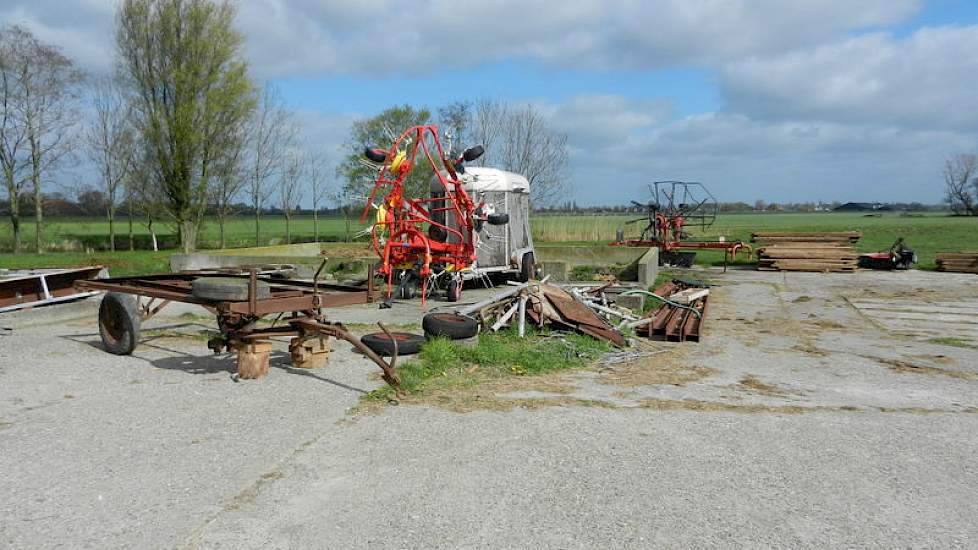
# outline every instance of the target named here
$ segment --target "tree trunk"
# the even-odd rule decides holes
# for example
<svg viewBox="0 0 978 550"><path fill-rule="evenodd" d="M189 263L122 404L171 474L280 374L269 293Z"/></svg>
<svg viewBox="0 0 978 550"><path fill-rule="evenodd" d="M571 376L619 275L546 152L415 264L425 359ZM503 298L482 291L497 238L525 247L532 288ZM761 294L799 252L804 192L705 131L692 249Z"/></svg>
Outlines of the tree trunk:
<svg viewBox="0 0 978 550"><path fill-rule="evenodd" d="M197 234L196 229L196 224L191 220L185 220L178 223L180 238L180 240L184 253L190 253L194 251L196 247L196 238Z"/></svg>
<svg viewBox="0 0 978 550"><path fill-rule="evenodd" d="M158 251L158 243L155 231L153 228L153 218L149 216L148 221L148 229L151 235L152 248L154 252Z"/></svg>
<svg viewBox="0 0 978 550"><path fill-rule="evenodd" d="M133 232L134 217L133 206L131 198L128 201L128 229L129 251L135 251L134 242L134 230Z"/></svg>
<svg viewBox="0 0 978 550"><path fill-rule="evenodd" d="M34 192L35 214L35 249L38 254L43 253L42 239L43 227L43 199L41 191L40 180L39 174L35 173L34 178Z"/></svg>
<svg viewBox="0 0 978 550"><path fill-rule="evenodd" d="M289 214L285 216L286 220L286 244L291 244L291 239L290 222L291 218Z"/></svg>
<svg viewBox="0 0 978 550"><path fill-rule="evenodd" d="M219 224L219 245L220 249L226 249L225 230L225 217L223 214L219 214L218 218Z"/></svg>
<svg viewBox="0 0 978 550"><path fill-rule="evenodd" d="M13 250L16 253L20 252L21 248L21 234L20 219L18 201L14 198L10 203L10 210L11 208L10 216L14 239Z"/></svg>
<svg viewBox="0 0 978 550"><path fill-rule="evenodd" d="M255 216L255 244L256 248L261 246L260 237L260 211L259 207L256 207Z"/></svg>
<svg viewBox="0 0 978 550"><path fill-rule="evenodd" d="M110 251L114 252L116 250L115 245L114 220L114 216L115 212L111 204L107 211L107 215L109 227L109 237Z"/></svg>
<svg viewBox="0 0 978 550"><path fill-rule="evenodd" d="M319 242L319 236L318 213L318 209L314 208L313 214L314 226L314 238L315 242Z"/></svg>

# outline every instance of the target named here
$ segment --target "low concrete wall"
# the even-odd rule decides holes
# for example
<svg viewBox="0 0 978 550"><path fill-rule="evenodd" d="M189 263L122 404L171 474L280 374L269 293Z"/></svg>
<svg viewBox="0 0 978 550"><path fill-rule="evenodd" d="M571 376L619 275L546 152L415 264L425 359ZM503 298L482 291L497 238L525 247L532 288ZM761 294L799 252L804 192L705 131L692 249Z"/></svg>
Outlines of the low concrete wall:
<svg viewBox="0 0 978 550"><path fill-rule="evenodd" d="M298 277L311 278L323 260L328 260L325 269L328 273L337 272L341 275L366 274L369 265L376 262L376 257L368 256L366 246L362 253L358 244L328 243L302 243L291 245L217 250L187 254L173 254L170 259L170 271L180 271L236 267L269 264L287 264L296 265ZM343 248L343 253L334 258L329 254L333 248ZM359 254L351 257L350 253Z"/></svg>
<svg viewBox="0 0 978 550"><path fill-rule="evenodd" d="M647 252L647 248L633 248L602 245L581 246L552 244L536 244L536 258L538 262L558 261L566 263L568 270L579 265L592 265L596 266L609 265L628 265L637 260Z"/></svg>

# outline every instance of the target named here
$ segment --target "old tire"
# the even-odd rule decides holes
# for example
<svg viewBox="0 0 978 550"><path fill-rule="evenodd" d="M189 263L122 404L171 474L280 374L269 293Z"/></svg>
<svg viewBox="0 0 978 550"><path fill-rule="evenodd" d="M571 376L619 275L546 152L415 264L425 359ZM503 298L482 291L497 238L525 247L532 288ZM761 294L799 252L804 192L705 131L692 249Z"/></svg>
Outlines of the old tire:
<svg viewBox="0 0 978 550"><path fill-rule="evenodd" d="M98 321L99 331L104 349L112 354L121 355L130 355L137 345L142 318L135 296L128 294L110 292L104 296L100 305Z"/></svg>
<svg viewBox="0 0 978 550"><path fill-rule="evenodd" d="M194 280L192 284L192 293L194 297L207 300L220 301L245 301L249 299L248 292L249 280L245 278L221 277L201 277ZM271 294L269 285L262 281L257 281L256 290L256 299L268 299Z"/></svg>
<svg viewBox="0 0 978 550"><path fill-rule="evenodd" d="M452 313L431 313L423 317L422 325L426 337L434 337L443 336L454 340L471 338L479 333L479 325L477 321L468 316Z"/></svg>
<svg viewBox="0 0 978 550"><path fill-rule="evenodd" d="M527 252L523 255L520 267L520 282L527 282L536 277L536 272L535 257L533 252Z"/></svg>
<svg viewBox="0 0 978 550"><path fill-rule="evenodd" d="M398 355L406 355L415 354L419 352L425 340L423 336L410 333L398 332L391 331L391 336L397 340L397 349ZM385 332L377 332L364 335L361 338L361 342L377 354L389 356L393 355L394 344Z"/></svg>

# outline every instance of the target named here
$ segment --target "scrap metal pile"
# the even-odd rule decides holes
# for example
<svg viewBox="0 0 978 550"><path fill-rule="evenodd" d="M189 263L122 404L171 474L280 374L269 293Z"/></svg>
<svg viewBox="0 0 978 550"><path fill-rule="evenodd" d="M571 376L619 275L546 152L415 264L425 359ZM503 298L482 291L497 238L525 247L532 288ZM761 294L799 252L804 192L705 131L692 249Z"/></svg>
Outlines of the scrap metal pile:
<svg viewBox="0 0 978 550"><path fill-rule="evenodd" d="M758 253L758 270L773 271L791 271L836 272L856 270L859 256L853 247L862 235L858 232L758 232L752 234L752 242L759 244Z"/></svg>
<svg viewBox="0 0 978 550"><path fill-rule="evenodd" d="M636 326L636 335L679 342L700 340L708 307L710 289L703 284L679 280L673 280L658 287L650 294L653 299L661 303L661 307L648 312L643 319L645 322Z"/></svg>
<svg viewBox="0 0 978 550"><path fill-rule="evenodd" d="M610 282L597 286L568 286L563 288L546 283L546 278L541 281L532 281L514 286L485 300L456 310L455 317L474 319L483 331L497 331L506 326L516 326L520 337L524 336L528 325L575 331L610 343L618 347L624 347L628 344L622 330L634 329L637 335L671 341L700 341L710 289L699 283L677 280L666 283L651 293L643 290L625 290ZM663 305L644 314L616 303L616 296L641 295ZM425 318L441 323L447 321L442 313L433 313Z"/></svg>
<svg viewBox="0 0 978 550"><path fill-rule="evenodd" d="M938 270L950 272L978 273L978 252L945 252L937 254L936 261Z"/></svg>
<svg viewBox="0 0 978 550"><path fill-rule="evenodd" d="M576 289L567 290L546 283L546 279L539 281L532 281L513 286L485 300L456 310L457 314L474 318L479 322L483 330L497 331L505 326L517 325L520 336L524 336L527 324L564 330L572 330L610 343L618 347L625 347L626 341L620 330L623 320L638 320L638 318L609 304L602 305L598 297L592 294L585 294ZM613 323L613 319L619 322L617 326Z"/></svg>

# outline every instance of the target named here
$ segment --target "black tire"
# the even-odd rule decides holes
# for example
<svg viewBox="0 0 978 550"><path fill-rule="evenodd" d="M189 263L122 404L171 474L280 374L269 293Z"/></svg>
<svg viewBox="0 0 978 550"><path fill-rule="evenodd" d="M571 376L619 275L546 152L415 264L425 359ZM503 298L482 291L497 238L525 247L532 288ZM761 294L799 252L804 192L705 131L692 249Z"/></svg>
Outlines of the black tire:
<svg viewBox="0 0 978 550"><path fill-rule="evenodd" d="M452 302L458 302L461 298L463 283L461 279L454 279L449 282L446 291L446 297L447 301Z"/></svg>
<svg viewBox="0 0 978 550"><path fill-rule="evenodd" d="M373 148L366 148L364 152L365 157L370 160L377 163L384 163L387 158L387 151L381 149Z"/></svg>
<svg viewBox="0 0 978 550"><path fill-rule="evenodd" d="M491 225L498 226L508 224L510 220L509 214L503 213L496 213L487 215L487 222Z"/></svg>
<svg viewBox="0 0 978 550"><path fill-rule="evenodd" d="M523 255L520 268L520 282L527 282L536 277L536 272L535 257L533 252L528 252Z"/></svg>
<svg viewBox="0 0 978 550"><path fill-rule="evenodd" d="M192 293L195 298L218 301L245 301L249 299L248 292L249 280L245 278L221 277L201 277L194 280L192 284ZM267 299L271 296L270 286L261 280L256 282L257 299Z"/></svg>
<svg viewBox="0 0 978 550"><path fill-rule="evenodd" d="M426 339L423 336L410 333L398 332L391 332L391 334L397 341L397 347L398 355L409 355L418 353ZM385 332L377 332L364 335L361 338L361 342L377 354L389 356L393 355L394 344Z"/></svg>
<svg viewBox="0 0 978 550"><path fill-rule="evenodd" d="M476 320L464 315L452 313L431 313L423 317L422 325L426 337L434 337L443 336L452 339L466 339L475 336L479 331L479 324Z"/></svg>
<svg viewBox="0 0 978 550"><path fill-rule="evenodd" d="M138 342L142 316L136 299L133 295L110 292L105 295L100 305L98 322L99 330L104 349L110 353L118 355L130 355L135 348Z"/></svg>

